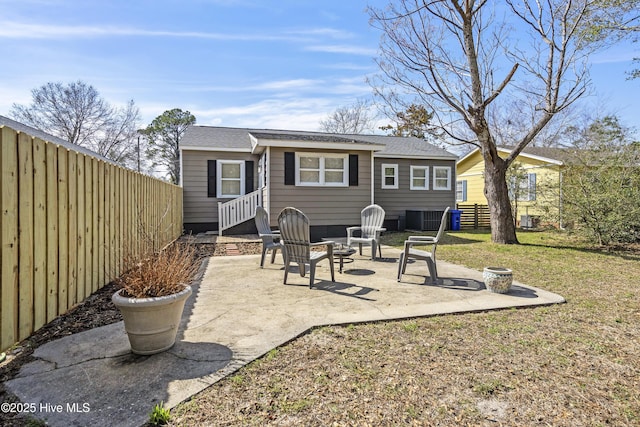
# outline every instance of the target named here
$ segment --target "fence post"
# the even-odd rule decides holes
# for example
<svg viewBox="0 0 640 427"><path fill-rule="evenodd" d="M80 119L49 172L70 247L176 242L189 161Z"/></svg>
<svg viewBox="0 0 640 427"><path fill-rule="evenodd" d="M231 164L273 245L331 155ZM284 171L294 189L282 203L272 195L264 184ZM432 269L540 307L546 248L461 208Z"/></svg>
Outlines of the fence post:
<svg viewBox="0 0 640 427"><path fill-rule="evenodd" d="M0 281L1 285L0 292L0 313L2 321L0 327L0 345L2 349L7 348L19 340L18 329L18 298L19 294L18 279L18 166L17 133L11 129L4 127L0 129L0 210L2 214L0 218Z"/></svg>
<svg viewBox="0 0 640 427"><path fill-rule="evenodd" d="M33 148L32 139L26 133L19 133L18 138L18 176L17 174L19 200L17 212L18 216L18 286L19 292L18 315L18 336L28 336L33 329L34 287L34 268L33 259L34 241L33 226L34 217L33 194L34 190L33 181Z"/></svg>
<svg viewBox="0 0 640 427"><path fill-rule="evenodd" d="M474 229L478 229L479 227L479 214L478 203L474 204Z"/></svg>
<svg viewBox="0 0 640 427"><path fill-rule="evenodd" d="M44 141L39 139L33 139L33 157L34 167L33 171L34 181L34 230L38 230L34 234L34 329L38 329L43 325L47 323L47 236L46 187L47 183L46 166L46 145Z"/></svg>

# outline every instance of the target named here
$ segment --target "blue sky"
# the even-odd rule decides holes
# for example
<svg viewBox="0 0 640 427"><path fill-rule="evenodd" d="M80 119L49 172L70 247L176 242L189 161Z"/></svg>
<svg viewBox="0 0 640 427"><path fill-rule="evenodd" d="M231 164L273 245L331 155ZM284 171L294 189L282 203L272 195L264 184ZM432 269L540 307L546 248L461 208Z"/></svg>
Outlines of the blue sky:
<svg viewBox="0 0 640 427"><path fill-rule="evenodd" d="M113 105L122 105L132 98L141 111L144 126L163 111L173 108L189 110L196 116L198 124L228 126L317 130L320 121L337 108L371 95L371 88L364 79L378 71L375 61L380 34L369 25L366 5L384 6L388 0L111 0L107 1L55 0L0 1L0 114L7 115L13 103L27 104L31 103L31 90L48 82L69 82L80 80L92 85ZM625 72L632 68L631 59L640 55L637 45L615 46L593 58L592 75L596 96L584 101L599 105L598 98L606 101L606 111L619 114L624 124L640 128L640 81L625 81Z"/></svg>

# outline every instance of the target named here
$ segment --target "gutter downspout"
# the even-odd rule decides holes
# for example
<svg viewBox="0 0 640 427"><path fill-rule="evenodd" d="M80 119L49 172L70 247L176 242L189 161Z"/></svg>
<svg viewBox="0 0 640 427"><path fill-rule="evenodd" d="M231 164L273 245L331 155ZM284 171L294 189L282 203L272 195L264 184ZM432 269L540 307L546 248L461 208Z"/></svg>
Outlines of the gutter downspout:
<svg viewBox="0 0 640 427"><path fill-rule="evenodd" d="M271 179L270 170L271 166L270 162L271 154L271 147L267 145L266 149L264 167L266 170L262 172L265 173L266 179L265 178L266 192L266 200L263 200L264 207L269 215L270 221L273 216L271 213L271 188L270 183Z"/></svg>
<svg viewBox="0 0 640 427"><path fill-rule="evenodd" d="M375 170L374 157L374 153L375 152L371 151L371 180L371 197L370 195L371 200L371 204L375 204Z"/></svg>
<svg viewBox="0 0 640 427"><path fill-rule="evenodd" d="M184 179L183 174L184 169L183 165L183 161L184 155L183 151L180 147L179 152L179 165L180 169L179 182L179 186L184 187L183 180ZM140 172L140 169L138 164L138 172Z"/></svg>

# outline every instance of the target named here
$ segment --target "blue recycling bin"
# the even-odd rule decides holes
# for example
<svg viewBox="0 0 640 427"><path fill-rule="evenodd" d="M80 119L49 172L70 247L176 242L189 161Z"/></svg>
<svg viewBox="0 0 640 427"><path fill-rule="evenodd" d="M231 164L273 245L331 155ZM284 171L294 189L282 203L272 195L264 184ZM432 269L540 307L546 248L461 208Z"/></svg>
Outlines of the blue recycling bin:
<svg viewBox="0 0 640 427"><path fill-rule="evenodd" d="M459 231L461 226L461 216L462 210L450 210L450 229L453 231Z"/></svg>

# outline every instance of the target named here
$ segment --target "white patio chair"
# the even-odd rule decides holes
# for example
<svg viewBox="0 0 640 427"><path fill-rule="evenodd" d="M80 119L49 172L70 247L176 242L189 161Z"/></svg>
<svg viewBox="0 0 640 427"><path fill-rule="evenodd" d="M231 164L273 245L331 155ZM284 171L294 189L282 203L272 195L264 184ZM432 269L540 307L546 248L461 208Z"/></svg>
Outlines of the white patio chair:
<svg viewBox="0 0 640 427"><path fill-rule="evenodd" d="M283 248L280 242L280 232L271 230L269 218L267 211L261 206L256 207L255 222L259 236L262 240L262 252L260 264L260 267L263 268L266 255L268 251L271 251L271 262L273 265L278 250Z"/></svg>
<svg viewBox="0 0 640 427"><path fill-rule="evenodd" d="M408 259L424 260L427 264L431 280L431 284L438 284L438 279L436 257L436 248L444 232L448 216L449 206L444 210L439 229L435 237L429 236L410 236L404 243L404 249L400 256L398 268L397 281L400 282L403 274L405 273ZM413 246L426 246L431 244L431 250L427 251L416 249Z"/></svg>
<svg viewBox="0 0 640 427"><path fill-rule="evenodd" d="M383 226L385 216L385 212L383 208L375 204L365 207L361 212L361 225L358 227L347 227L347 245L350 246L357 243L359 247L359 254L362 255L362 248L363 244L372 246L371 259L375 260L376 248L379 252L380 258L382 258L380 243L380 238L381 232L386 230ZM354 236L355 231L360 231L360 237Z"/></svg>
<svg viewBox="0 0 640 427"><path fill-rule="evenodd" d="M298 263L300 276L304 278L306 271L306 265L310 265L310 276L309 287L311 288L314 282L316 266L318 262L324 259L328 259L330 266L332 282L335 282L333 256L333 242L329 241L314 243L310 243L310 227L309 220L305 214L296 208L288 207L281 211L278 218L278 222L281 235L281 242L283 246L283 254L285 261L284 284L286 284L290 263ZM326 245L328 250L323 252L310 250L319 245Z"/></svg>

